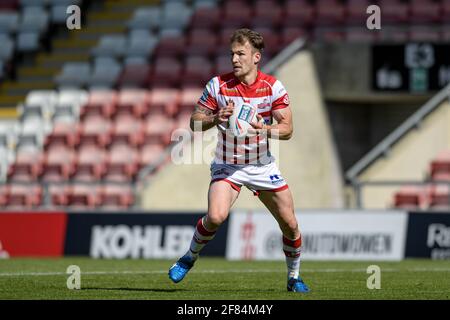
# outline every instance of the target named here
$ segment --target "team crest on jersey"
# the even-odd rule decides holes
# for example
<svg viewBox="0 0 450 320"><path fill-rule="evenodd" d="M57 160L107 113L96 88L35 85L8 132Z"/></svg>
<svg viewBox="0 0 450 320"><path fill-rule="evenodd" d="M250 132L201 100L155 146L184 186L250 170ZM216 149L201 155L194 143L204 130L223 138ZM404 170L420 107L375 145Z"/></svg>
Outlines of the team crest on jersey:
<svg viewBox="0 0 450 320"><path fill-rule="evenodd" d="M285 94L284 98L283 96L283 103L287 105L289 105L290 101L289 100L288 94Z"/></svg>

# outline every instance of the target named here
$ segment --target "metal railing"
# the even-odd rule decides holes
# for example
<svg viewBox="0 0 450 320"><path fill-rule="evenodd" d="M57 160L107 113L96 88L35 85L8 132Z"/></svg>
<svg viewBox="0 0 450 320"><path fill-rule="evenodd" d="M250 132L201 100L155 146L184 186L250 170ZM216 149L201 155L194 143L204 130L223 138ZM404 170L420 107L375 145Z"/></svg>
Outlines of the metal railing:
<svg viewBox="0 0 450 320"><path fill-rule="evenodd" d="M404 185L413 186L417 186L422 187L440 185L446 185L450 188L450 181L430 180L421 181L413 180L394 180L384 181L378 180L380 181L354 181L353 187L355 191L356 207L359 209L363 208L364 206L362 194L363 188L368 187L383 187L406 186ZM448 205L450 209L450 194L449 192Z"/></svg>

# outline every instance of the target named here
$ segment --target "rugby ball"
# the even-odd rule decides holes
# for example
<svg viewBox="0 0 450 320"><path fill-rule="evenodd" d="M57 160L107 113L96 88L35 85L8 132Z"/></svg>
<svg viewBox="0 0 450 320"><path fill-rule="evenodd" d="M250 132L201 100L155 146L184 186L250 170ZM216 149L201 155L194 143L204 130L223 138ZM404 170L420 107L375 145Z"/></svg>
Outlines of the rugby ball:
<svg viewBox="0 0 450 320"><path fill-rule="evenodd" d="M246 136L249 128L253 128L252 127L251 123L257 123L257 108L248 103L244 103L239 106L235 106L233 113L228 119L229 125L229 129L232 131L233 135L239 138Z"/></svg>

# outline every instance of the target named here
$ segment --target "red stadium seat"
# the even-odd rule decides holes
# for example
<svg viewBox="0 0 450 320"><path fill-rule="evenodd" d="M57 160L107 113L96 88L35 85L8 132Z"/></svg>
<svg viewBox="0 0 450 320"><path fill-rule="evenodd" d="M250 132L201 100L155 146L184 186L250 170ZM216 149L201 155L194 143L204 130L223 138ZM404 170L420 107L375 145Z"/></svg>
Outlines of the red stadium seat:
<svg viewBox="0 0 450 320"><path fill-rule="evenodd" d="M306 0L286 0L284 7L284 11L281 22L280 22L283 27L307 27L315 25L316 15L316 7Z"/></svg>
<svg viewBox="0 0 450 320"><path fill-rule="evenodd" d="M168 145L171 139L171 133L174 128L174 120L165 116L161 114L156 115L151 115L145 119L144 124L144 144L153 143Z"/></svg>
<svg viewBox="0 0 450 320"><path fill-rule="evenodd" d="M198 8L192 15L190 27L193 29L202 29L206 30L207 29L213 30L217 28L220 20L221 9L218 7L206 7L204 8Z"/></svg>
<svg viewBox="0 0 450 320"><path fill-rule="evenodd" d="M435 185L431 187L430 198L430 208L437 209L443 209L448 210L450 207L450 186L448 185Z"/></svg>
<svg viewBox="0 0 450 320"><path fill-rule="evenodd" d="M192 29L188 37L188 42L187 46L184 51L186 55L196 55L209 56L213 55L216 51L217 44L218 40L216 33L211 30L205 29Z"/></svg>
<svg viewBox="0 0 450 320"><path fill-rule="evenodd" d="M130 114L124 114L118 116L113 124L112 133L112 140L116 143L119 141L131 144L134 147L140 146L143 142L143 125L141 120L136 118Z"/></svg>
<svg viewBox="0 0 450 320"><path fill-rule="evenodd" d="M19 0L2 0L0 3L0 11L3 10L17 10L19 7Z"/></svg>
<svg viewBox="0 0 450 320"><path fill-rule="evenodd" d="M351 27L346 30L345 38L346 37L346 42L361 43L372 43L376 41L377 39L377 35L379 35L375 32L368 32L366 28L356 27Z"/></svg>
<svg viewBox="0 0 450 320"><path fill-rule="evenodd" d="M42 204L42 187L36 184L9 184L9 192L7 204L8 207L23 207L27 209L31 209L38 206Z"/></svg>
<svg viewBox="0 0 450 320"><path fill-rule="evenodd" d="M254 15L251 21L252 28L259 28L263 27L267 28L278 28L281 21L282 15L282 9L276 1L272 0L260 0L255 3L254 8Z"/></svg>
<svg viewBox="0 0 450 320"><path fill-rule="evenodd" d="M45 181L55 181L68 180L71 175L73 174L75 166L76 154L74 150L68 147L62 145L58 145L49 149L45 155L43 170L43 174L42 179Z"/></svg>
<svg viewBox="0 0 450 320"><path fill-rule="evenodd" d="M119 88L147 88L150 83L150 78L152 70L150 65L146 64L131 64L125 66L119 79L118 84Z"/></svg>
<svg viewBox="0 0 450 320"><path fill-rule="evenodd" d="M110 120L106 119L101 116L94 116L87 117L83 122L79 124L79 130L78 128L79 136L79 143L82 144L90 143L99 145L101 147L106 147L110 142L111 138L112 124Z"/></svg>
<svg viewBox="0 0 450 320"><path fill-rule="evenodd" d="M213 66L211 62L207 58L199 56L195 56L191 57L186 57L185 64L182 77L183 81L182 82L182 86L188 85L193 86L200 86L204 85L209 81L212 76L213 70Z"/></svg>
<svg viewBox="0 0 450 320"><path fill-rule="evenodd" d="M165 114L171 117L176 114L177 110L179 99L179 90L171 88L154 88L150 97L149 115L160 114Z"/></svg>
<svg viewBox="0 0 450 320"><path fill-rule="evenodd" d="M72 148L77 144L77 127L76 123L57 122L55 123L51 134L47 136L44 145L45 149L49 149L53 146L60 144L65 145Z"/></svg>
<svg viewBox="0 0 450 320"><path fill-rule="evenodd" d="M154 55L158 57L166 57L177 58L184 52L186 45L186 38L177 36L162 36L159 41L154 51Z"/></svg>
<svg viewBox="0 0 450 320"><path fill-rule="evenodd" d="M75 180L90 181L100 180L106 172L106 167L107 155L105 150L100 148L95 145L87 145L79 149L76 160L75 172L71 179Z"/></svg>
<svg viewBox="0 0 450 320"><path fill-rule="evenodd" d="M127 144L119 144L111 147L108 157L106 168L107 173L104 177L104 181L129 181L133 179L137 173L139 166L139 156L138 151Z"/></svg>
<svg viewBox="0 0 450 320"><path fill-rule="evenodd" d="M226 55L224 54L216 57L215 62L215 73L216 75L220 75L228 73L233 71L232 67L231 58L229 54Z"/></svg>
<svg viewBox="0 0 450 320"><path fill-rule="evenodd" d="M109 118L115 111L117 100L117 95L116 91L110 90L94 90L90 92L89 97L87 102L81 109L80 116L83 120L87 115L94 114L101 114L104 116Z"/></svg>
<svg viewBox="0 0 450 320"><path fill-rule="evenodd" d="M190 112L194 111L194 109L199 99L202 95L203 91L203 87L186 87L181 89L180 96L179 109L178 107L179 113L183 113L185 111Z"/></svg>
<svg viewBox="0 0 450 320"><path fill-rule="evenodd" d="M160 57L154 61L155 67L152 76L152 86L155 86L155 84L166 86L174 86L174 87L178 86L181 80L182 65L178 60L172 57Z"/></svg>
<svg viewBox="0 0 450 320"><path fill-rule="evenodd" d="M264 54L270 56L272 56L276 54L280 51L281 47L280 40L280 35L272 29L264 27L261 27L253 29L262 35L264 39L265 48L264 49Z"/></svg>
<svg viewBox="0 0 450 320"><path fill-rule="evenodd" d="M433 180L434 178L435 180L435 176L439 174L449 174L450 172L450 150L442 150L437 156L431 163L430 166L430 174Z"/></svg>
<svg viewBox="0 0 450 320"><path fill-rule="evenodd" d="M380 7L382 15L382 19L383 23L406 23L409 19L409 11L408 4L399 0L380 0L378 4Z"/></svg>
<svg viewBox="0 0 450 320"><path fill-rule="evenodd" d="M450 1L442 0L441 3L441 18L442 22L447 23L449 23L450 21Z"/></svg>
<svg viewBox="0 0 450 320"><path fill-rule="evenodd" d="M41 175L42 171L42 165L44 157L42 152L39 150L19 150L16 155L15 162L9 167L8 172L8 181L23 181L25 182L34 181Z"/></svg>
<svg viewBox="0 0 450 320"><path fill-rule="evenodd" d="M439 23L441 16L441 11L440 4L434 1L430 0L411 0L410 5L410 20L409 18L411 24L422 23Z"/></svg>
<svg viewBox="0 0 450 320"><path fill-rule="evenodd" d="M373 1L367 0L348 0L346 4L346 17L345 21L347 25L364 26L365 28L368 15L366 12L368 7L373 4ZM367 33L367 28L366 31Z"/></svg>
<svg viewBox="0 0 450 320"><path fill-rule="evenodd" d="M425 198L424 189L420 187L412 185L413 186L407 185L408 186L403 186L400 190L395 193L394 198L394 207L398 208L411 209L418 209L423 203Z"/></svg>
<svg viewBox="0 0 450 320"><path fill-rule="evenodd" d="M122 89L118 95L117 112L116 116L125 113L132 114L138 118L148 113L149 104L150 98L150 94L148 90L144 89Z"/></svg>
<svg viewBox="0 0 450 320"><path fill-rule="evenodd" d="M100 202L100 185L95 185L79 183L73 183L69 190L67 197L68 203L71 207L88 208L92 209L98 206Z"/></svg>
<svg viewBox="0 0 450 320"><path fill-rule="evenodd" d="M67 184L49 184L48 191L50 195L51 201L51 203L55 206L60 206L64 207L68 205L69 203L69 199L68 197L71 190L71 186Z"/></svg>
<svg viewBox="0 0 450 320"><path fill-rule="evenodd" d="M134 202L134 196L132 188L130 185L114 184L106 184L101 188L100 199L100 205L104 208L122 208L122 209L130 207Z"/></svg>
<svg viewBox="0 0 450 320"><path fill-rule="evenodd" d="M220 27L222 29L229 28L250 27L252 12L252 8L244 1L239 1L231 0L224 3L223 9L221 14Z"/></svg>
<svg viewBox="0 0 450 320"><path fill-rule="evenodd" d="M164 152L165 148L162 144L155 143L153 144L147 144L142 147L139 158L140 167L141 169L150 164L154 164L159 161Z"/></svg>
<svg viewBox="0 0 450 320"><path fill-rule="evenodd" d="M345 9L344 5L337 0L317 0L316 9L316 25L321 26L333 26L340 25L344 22L345 16Z"/></svg>

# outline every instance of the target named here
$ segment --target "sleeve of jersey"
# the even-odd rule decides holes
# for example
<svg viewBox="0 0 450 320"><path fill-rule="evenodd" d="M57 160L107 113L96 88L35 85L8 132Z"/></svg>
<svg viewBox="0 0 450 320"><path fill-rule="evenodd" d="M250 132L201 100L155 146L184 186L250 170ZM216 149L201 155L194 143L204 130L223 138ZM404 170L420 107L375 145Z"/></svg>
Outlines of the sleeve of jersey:
<svg viewBox="0 0 450 320"><path fill-rule="evenodd" d="M286 90L279 80L277 80L273 87L274 95L272 105L272 110L282 109L288 107L290 102L288 94Z"/></svg>
<svg viewBox="0 0 450 320"><path fill-rule="evenodd" d="M197 103L200 105L210 109L215 112L216 110L217 112L218 105L217 101L215 97L214 86L214 79L211 79L206 86L202 94Z"/></svg>

